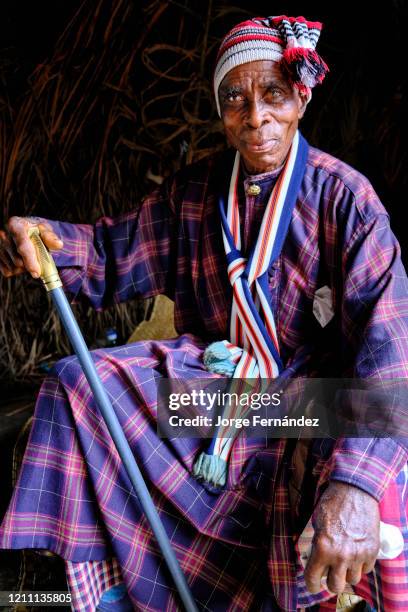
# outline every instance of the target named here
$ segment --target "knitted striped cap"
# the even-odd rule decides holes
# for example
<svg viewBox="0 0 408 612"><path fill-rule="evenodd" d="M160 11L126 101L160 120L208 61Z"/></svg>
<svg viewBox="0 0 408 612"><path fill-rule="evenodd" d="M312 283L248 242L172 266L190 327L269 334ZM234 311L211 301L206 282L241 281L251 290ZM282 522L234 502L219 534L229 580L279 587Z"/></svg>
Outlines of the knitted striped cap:
<svg viewBox="0 0 408 612"><path fill-rule="evenodd" d="M280 63L291 82L301 91L310 95L310 89L323 80L328 68L320 56L316 53L315 48L319 38L322 26L321 22L309 22L303 17L288 17L284 15L275 17L260 17L245 21L235 26L225 37L222 42L217 56L213 83L218 113L221 114L218 92L219 86L228 72L235 67L250 62L260 60L272 60Z"/></svg>

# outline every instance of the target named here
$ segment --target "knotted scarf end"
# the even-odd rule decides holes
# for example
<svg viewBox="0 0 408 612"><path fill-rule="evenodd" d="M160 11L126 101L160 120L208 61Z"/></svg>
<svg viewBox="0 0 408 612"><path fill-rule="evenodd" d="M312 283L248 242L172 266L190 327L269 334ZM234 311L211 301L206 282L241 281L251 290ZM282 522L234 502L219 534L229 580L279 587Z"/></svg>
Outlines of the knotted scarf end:
<svg viewBox="0 0 408 612"><path fill-rule="evenodd" d="M218 455L210 455L204 452L202 452L199 456L193 468L193 473L196 478L205 480L207 482L215 486L221 487L225 485L227 480L227 462Z"/></svg>
<svg viewBox="0 0 408 612"><path fill-rule="evenodd" d="M203 357L203 362L207 370L211 372L229 377L232 377L235 369L236 365L231 359L231 353L225 345L223 341L217 341L212 343L205 349Z"/></svg>

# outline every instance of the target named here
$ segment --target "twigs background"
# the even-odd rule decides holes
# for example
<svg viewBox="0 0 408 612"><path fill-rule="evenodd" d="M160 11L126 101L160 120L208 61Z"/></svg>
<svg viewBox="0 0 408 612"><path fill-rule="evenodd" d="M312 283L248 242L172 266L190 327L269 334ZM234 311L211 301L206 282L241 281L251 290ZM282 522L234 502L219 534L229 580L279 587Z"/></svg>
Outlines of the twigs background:
<svg viewBox="0 0 408 612"><path fill-rule="evenodd" d="M0 193L4 221L13 214L23 215L32 214L75 222L92 222L102 215L110 215L134 208L154 183L180 166L224 145L219 121L215 117L212 105L209 76L211 69L209 58L219 39L210 32L225 15L243 16L244 11L210 3L157 0L137 4L128 1L84 0L62 33L51 56L35 68L24 94L13 107L7 96L7 82L0 90ZM10 280L0 279L1 300L0 307L0 378L19 380L42 376L38 366L42 362L71 352L60 324L39 284L26 276ZM115 325L123 342L143 317L148 305L137 300L96 313L80 305L75 307L83 331L91 345L104 328Z"/></svg>

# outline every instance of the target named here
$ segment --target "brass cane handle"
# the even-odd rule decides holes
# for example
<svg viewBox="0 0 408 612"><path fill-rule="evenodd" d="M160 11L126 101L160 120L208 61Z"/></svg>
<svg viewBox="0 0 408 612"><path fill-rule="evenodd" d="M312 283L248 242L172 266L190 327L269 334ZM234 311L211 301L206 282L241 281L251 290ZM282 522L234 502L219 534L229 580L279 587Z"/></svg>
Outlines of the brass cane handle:
<svg viewBox="0 0 408 612"><path fill-rule="evenodd" d="M28 231L28 235L36 249L37 257L41 270L40 277L47 291L63 286L59 276L57 268L51 254L41 239L40 233L37 227L31 227Z"/></svg>

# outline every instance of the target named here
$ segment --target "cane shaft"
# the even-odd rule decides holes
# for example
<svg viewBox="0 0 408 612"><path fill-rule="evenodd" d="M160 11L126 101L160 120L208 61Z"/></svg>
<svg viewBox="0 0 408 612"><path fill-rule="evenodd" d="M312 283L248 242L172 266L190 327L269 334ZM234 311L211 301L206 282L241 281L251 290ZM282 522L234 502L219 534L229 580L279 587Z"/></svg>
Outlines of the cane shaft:
<svg viewBox="0 0 408 612"><path fill-rule="evenodd" d="M57 272L58 281L56 281L54 272L48 260L50 259L56 270L52 257L44 245L38 233L33 233L30 237L33 241L38 252L42 254L39 260L42 269L41 278L50 294L53 302L58 312L68 337L82 367L83 371L92 391L97 405L104 420L142 508L147 518L187 612L197 612L197 608L186 580L146 485L137 463L104 387L99 377L94 363L65 294Z"/></svg>

